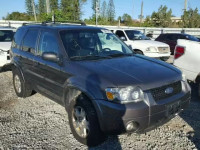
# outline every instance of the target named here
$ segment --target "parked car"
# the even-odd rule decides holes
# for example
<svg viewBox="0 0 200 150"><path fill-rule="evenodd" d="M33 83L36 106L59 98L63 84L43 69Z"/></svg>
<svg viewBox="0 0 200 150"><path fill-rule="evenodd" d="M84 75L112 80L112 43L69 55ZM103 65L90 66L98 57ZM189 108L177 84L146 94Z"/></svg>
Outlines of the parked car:
<svg viewBox="0 0 200 150"><path fill-rule="evenodd" d="M180 39L184 39L194 41L199 41L199 39L193 36L188 34L174 33L168 33L164 34L161 34L154 40L158 41L163 42L169 45L170 47L171 54L174 55L174 50L177 44L177 40Z"/></svg>
<svg viewBox="0 0 200 150"><path fill-rule="evenodd" d="M182 71L186 76L187 79L197 84L198 84L198 92L200 98L200 69L198 65L200 64L200 52L199 54L200 46L200 42L196 42L187 40L178 40L177 46L176 46L175 50L174 61L174 65L182 70Z"/></svg>
<svg viewBox="0 0 200 150"><path fill-rule="evenodd" d="M156 58L160 58L161 60L166 61L169 59L170 55L170 50L169 45L168 45L164 43L159 42L151 40L150 38L145 36L142 32L136 30L128 29L112 29L113 33L114 33L129 46L133 47L132 48L136 53L150 57Z"/></svg>
<svg viewBox="0 0 200 150"><path fill-rule="evenodd" d="M10 63L10 59L9 50L10 50L12 41L14 34L15 29L14 28L6 27L0 27L0 70L6 65Z"/></svg>
<svg viewBox="0 0 200 150"><path fill-rule="evenodd" d="M115 35L107 29L94 27L73 25L56 24L28 25L19 28L14 37L11 51L13 68L13 83L16 94L20 97L27 97L32 95L32 91L38 92L55 101L65 107L68 114L69 123L74 137L80 142L89 146L95 146L103 142L108 134L119 134L129 132L145 132L163 124L168 121L187 107L190 101L190 88L186 80L182 77L182 73L174 67L168 64L155 59L136 54L122 41Z"/></svg>

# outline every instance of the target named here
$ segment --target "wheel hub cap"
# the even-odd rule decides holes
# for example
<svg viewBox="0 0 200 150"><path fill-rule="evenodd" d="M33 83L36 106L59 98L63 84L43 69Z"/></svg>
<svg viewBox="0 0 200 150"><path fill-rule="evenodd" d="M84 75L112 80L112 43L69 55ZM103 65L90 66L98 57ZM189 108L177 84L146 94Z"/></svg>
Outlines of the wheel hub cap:
<svg viewBox="0 0 200 150"><path fill-rule="evenodd" d="M15 79L14 77L16 91L19 93L21 93L21 82L18 75L15 75Z"/></svg>
<svg viewBox="0 0 200 150"><path fill-rule="evenodd" d="M73 125L76 132L80 137L85 138L88 136L89 132L89 123L85 112L83 108L79 106L76 106L74 109L72 119L73 117Z"/></svg>

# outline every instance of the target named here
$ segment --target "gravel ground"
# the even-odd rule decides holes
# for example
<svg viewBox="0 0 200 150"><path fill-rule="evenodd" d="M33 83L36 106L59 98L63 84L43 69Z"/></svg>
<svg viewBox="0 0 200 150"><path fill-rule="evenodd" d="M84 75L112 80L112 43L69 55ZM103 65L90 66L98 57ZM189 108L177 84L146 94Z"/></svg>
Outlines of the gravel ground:
<svg viewBox="0 0 200 150"><path fill-rule="evenodd" d="M181 114L166 124L156 129L145 134L137 134L114 136L110 136L106 142L99 146L94 148L89 148L81 144L75 140L70 130L68 122L67 114L64 108L39 94L33 96L25 99L19 98L15 95L12 83L12 76L11 72L0 73L0 150L14 149L64 149L62 150L71 149L120 149L132 149L152 149L156 150L167 149L173 149L177 150L181 149L200 149L200 100L197 98L196 87L192 85L193 90L191 106Z"/></svg>

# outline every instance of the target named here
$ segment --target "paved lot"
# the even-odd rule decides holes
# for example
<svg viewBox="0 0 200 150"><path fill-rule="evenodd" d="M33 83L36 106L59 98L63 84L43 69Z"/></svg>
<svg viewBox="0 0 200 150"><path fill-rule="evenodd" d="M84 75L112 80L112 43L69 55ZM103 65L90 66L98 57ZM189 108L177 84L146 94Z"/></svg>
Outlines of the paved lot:
<svg viewBox="0 0 200 150"><path fill-rule="evenodd" d="M0 73L0 150L15 149L64 149L62 150L71 149L88 149L86 146L82 145L74 139L69 127L67 115L64 108L39 94L33 96L25 99L17 98L14 92L12 84L12 76L11 72ZM163 126L144 134L137 135L137 134L114 136L110 136L106 142L95 148L89 148L90 149L128 149L156 149L174 149L178 150L187 149L200 149L200 101L197 96L196 86L192 85L193 92L192 95L192 99L190 107L181 114Z"/></svg>

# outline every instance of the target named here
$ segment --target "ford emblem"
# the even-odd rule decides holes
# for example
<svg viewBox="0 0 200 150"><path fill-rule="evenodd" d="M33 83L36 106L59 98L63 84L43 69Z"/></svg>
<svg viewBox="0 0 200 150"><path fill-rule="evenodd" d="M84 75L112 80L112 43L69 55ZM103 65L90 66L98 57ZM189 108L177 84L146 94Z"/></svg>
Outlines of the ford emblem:
<svg viewBox="0 0 200 150"><path fill-rule="evenodd" d="M170 87L166 89L165 92L167 94L172 94L174 90L172 87Z"/></svg>

